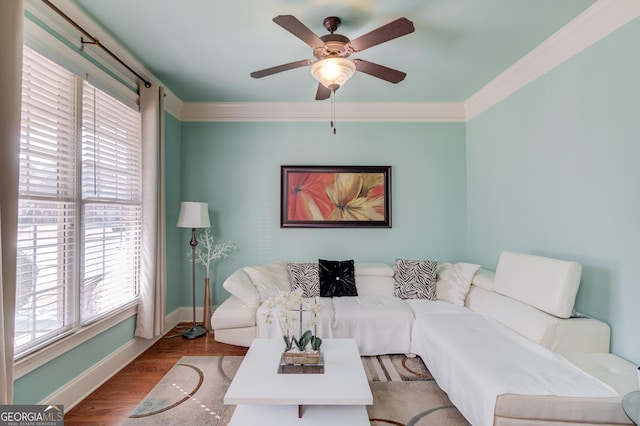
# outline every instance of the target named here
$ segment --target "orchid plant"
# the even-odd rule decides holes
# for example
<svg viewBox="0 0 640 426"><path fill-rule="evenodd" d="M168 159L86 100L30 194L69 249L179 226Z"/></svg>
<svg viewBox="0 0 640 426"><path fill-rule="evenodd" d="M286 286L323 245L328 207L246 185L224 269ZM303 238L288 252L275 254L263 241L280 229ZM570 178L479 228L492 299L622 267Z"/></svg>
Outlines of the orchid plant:
<svg viewBox="0 0 640 426"><path fill-rule="evenodd" d="M306 322L306 326L315 328L317 324L317 316L322 310L322 304L318 303L317 299L306 299L302 297L303 291L299 288L289 292L282 292L275 296L270 298L265 301L266 313L265 319L268 324L272 324L276 314L279 318L280 324L284 334L283 337L285 344L285 352L293 350L294 345L299 352L310 351L319 351L322 343L322 339L318 337L309 330L302 332L302 321L303 312L308 312L311 318ZM299 321L299 329L302 334L299 339L294 336L295 325Z"/></svg>
<svg viewBox="0 0 640 426"><path fill-rule="evenodd" d="M200 233L199 238L202 247L195 248L195 262L206 267L206 277L210 278L210 265L212 261L216 261L223 258L227 258L231 252L237 248L233 242L229 241L222 243L214 244L214 238L211 234L210 228L207 228L204 233Z"/></svg>

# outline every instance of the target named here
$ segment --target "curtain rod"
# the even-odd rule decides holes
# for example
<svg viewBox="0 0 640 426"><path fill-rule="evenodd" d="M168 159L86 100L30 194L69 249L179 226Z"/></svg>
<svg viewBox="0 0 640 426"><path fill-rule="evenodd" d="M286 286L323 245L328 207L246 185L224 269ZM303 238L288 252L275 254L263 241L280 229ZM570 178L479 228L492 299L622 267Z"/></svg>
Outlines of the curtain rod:
<svg viewBox="0 0 640 426"><path fill-rule="evenodd" d="M145 87L150 88L152 83L145 79L113 53L96 38L91 35L83 28L48 0L43 0L41 1L53 10L79 31L89 38L91 40L86 40L81 36L81 44L90 44L98 46L102 49L114 59L122 65L129 71L144 82Z"/></svg>

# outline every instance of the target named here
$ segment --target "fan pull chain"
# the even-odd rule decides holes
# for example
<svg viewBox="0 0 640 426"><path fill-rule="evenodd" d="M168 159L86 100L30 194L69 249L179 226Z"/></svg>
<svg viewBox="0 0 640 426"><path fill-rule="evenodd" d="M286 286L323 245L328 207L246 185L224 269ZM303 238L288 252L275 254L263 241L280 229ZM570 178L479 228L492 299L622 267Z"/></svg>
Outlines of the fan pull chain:
<svg viewBox="0 0 640 426"><path fill-rule="evenodd" d="M331 115L330 124L333 129L333 134L335 135L336 133L335 120L335 90L331 92Z"/></svg>

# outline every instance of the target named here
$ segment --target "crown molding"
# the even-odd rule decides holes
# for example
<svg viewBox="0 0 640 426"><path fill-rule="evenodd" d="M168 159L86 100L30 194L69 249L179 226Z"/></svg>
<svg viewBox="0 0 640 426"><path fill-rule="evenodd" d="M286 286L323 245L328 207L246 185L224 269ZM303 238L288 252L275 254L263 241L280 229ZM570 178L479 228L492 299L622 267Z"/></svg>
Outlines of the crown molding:
<svg viewBox="0 0 640 426"><path fill-rule="evenodd" d="M292 121L325 121L330 119L331 107L328 102L259 102L255 103L239 102L227 103L184 103L181 110L180 117L182 121ZM335 115L342 122L354 121L363 122L465 122L465 111L462 103L394 103L372 102L336 102L335 107Z"/></svg>
<svg viewBox="0 0 640 426"><path fill-rule="evenodd" d="M179 98L170 90L165 86L165 92L164 107L165 111L169 112L173 117L179 120L182 120L181 115L181 111L184 106L184 102Z"/></svg>
<svg viewBox="0 0 640 426"><path fill-rule="evenodd" d="M598 41L640 15L640 0L599 0L559 30L537 47L504 71L494 79L464 102L467 120L471 119L512 94L557 66Z"/></svg>

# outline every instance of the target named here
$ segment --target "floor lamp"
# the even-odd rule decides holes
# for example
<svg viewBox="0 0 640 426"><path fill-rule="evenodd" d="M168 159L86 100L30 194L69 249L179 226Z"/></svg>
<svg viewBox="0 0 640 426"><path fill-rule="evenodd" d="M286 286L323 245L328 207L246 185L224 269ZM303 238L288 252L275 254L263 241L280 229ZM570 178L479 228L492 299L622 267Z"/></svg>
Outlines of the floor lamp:
<svg viewBox="0 0 640 426"><path fill-rule="evenodd" d="M183 338L192 339L205 335L207 332L205 328L196 324L196 306L195 261L195 250L197 245L196 234L196 228L206 228L210 227L210 223L208 211L208 203L196 202L181 202L181 207L177 223L177 227L187 228L191 228L192 234L190 242L192 263L192 280L193 302L193 326L182 333ZM208 312L203 312L203 315L208 315Z"/></svg>

